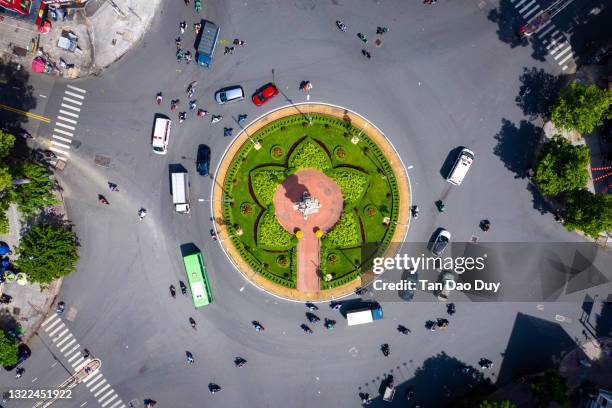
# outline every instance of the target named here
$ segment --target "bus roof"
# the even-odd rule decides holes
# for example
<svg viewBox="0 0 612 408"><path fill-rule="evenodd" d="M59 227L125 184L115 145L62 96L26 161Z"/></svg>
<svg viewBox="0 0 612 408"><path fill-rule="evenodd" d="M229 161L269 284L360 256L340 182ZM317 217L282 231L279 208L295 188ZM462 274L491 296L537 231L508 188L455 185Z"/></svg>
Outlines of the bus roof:
<svg viewBox="0 0 612 408"><path fill-rule="evenodd" d="M206 269L201 252L198 251L183 257L183 258L187 279L189 283L195 307L201 307L210 304L213 300Z"/></svg>

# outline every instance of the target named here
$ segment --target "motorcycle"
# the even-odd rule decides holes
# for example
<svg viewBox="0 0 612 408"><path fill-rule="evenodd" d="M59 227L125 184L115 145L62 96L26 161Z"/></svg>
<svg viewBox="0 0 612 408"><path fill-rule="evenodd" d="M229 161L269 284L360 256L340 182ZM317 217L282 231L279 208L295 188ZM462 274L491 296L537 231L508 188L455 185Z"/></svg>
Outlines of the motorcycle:
<svg viewBox="0 0 612 408"><path fill-rule="evenodd" d="M230 137L232 136L233 128L224 128L224 137Z"/></svg>
<svg viewBox="0 0 612 408"><path fill-rule="evenodd" d="M246 119L248 115L246 114L241 114L240 116L239 114L237 120L239 124L243 123Z"/></svg>
<svg viewBox="0 0 612 408"><path fill-rule="evenodd" d="M317 316L311 313L307 313L307 318L310 323L315 323L321 320L320 319L318 316Z"/></svg>
<svg viewBox="0 0 612 408"><path fill-rule="evenodd" d="M355 290L355 294L359 296L362 296L368 292L367 288L362 287Z"/></svg>
<svg viewBox="0 0 612 408"><path fill-rule="evenodd" d="M217 239L217 235L214 229L210 229L210 232L211 240L216 241Z"/></svg>
<svg viewBox="0 0 612 408"><path fill-rule="evenodd" d="M200 13L202 10L202 8L200 0L195 0L194 4L196 13Z"/></svg>
<svg viewBox="0 0 612 408"><path fill-rule="evenodd" d="M103 204L108 205L110 204L106 198L102 195L98 195L98 197L99 203Z"/></svg>
<svg viewBox="0 0 612 408"><path fill-rule="evenodd" d="M213 394L220 391L221 389L221 387L219 385L211 383L208 387L211 394Z"/></svg>
<svg viewBox="0 0 612 408"><path fill-rule="evenodd" d="M255 330L259 332L259 331L263 331L266 329L257 321L253 321L252 324L254 326Z"/></svg>
<svg viewBox="0 0 612 408"><path fill-rule="evenodd" d="M453 303L449 303L447 306L447 312L451 317L455 312L455 304Z"/></svg>
<svg viewBox="0 0 612 408"><path fill-rule="evenodd" d="M145 209L143 208L142 208L138 211L139 219L142 220L146 217L147 213Z"/></svg>
<svg viewBox="0 0 612 408"><path fill-rule="evenodd" d="M306 303L306 307L307 307L309 311L317 311L320 309L317 306L311 303Z"/></svg>
<svg viewBox="0 0 612 408"><path fill-rule="evenodd" d="M236 357L234 361L235 366L238 367L243 367L246 363L248 361L241 357Z"/></svg>
<svg viewBox="0 0 612 408"><path fill-rule="evenodd" d="M182 49L178 49L176 53L176 57L178 62L180 62L184 57L184 53Z"/></svg>
<svg viewBox="0 0 612 408"><path fill-rule="evenodd" d="M410 332L410 330L404 326L403 325L399 325L397 329L400 333L404 335L408 335Z"/></svg>
<svg viewBox="0 0 612 408"><path fill-rule="evenodd" d="M178 100L180 99L175 99L171 100L170 108L171 110L175 110L180 101Z"/></svg>
<svg viewBox="0 0 612 408"><path fill-rule="evenodd" d="M198 117L203 117L208 114L208 111L202 109L198 109L197 114Z"/></svg>
<svg viewBox="0 0 612 408"><path fill-rule="evenodd" d="M222 120L222 116L220 115L212 115L211 120L211 124L217 123L218 122Z"/></svg>
<svg viewBox="0 0 612 408"><path fill-rule="evenodd" d="M340 310L340 309L342 305L340 302L331 302L329 305L330 308L334 310Z"/></svg>
<svg viewBox="0 0 612 408"><path fill-rule="evenodd" d="M381 346L381 350L383 354L385 357L389 357L390 353L390 349L388 344L384 344Z"/></svg>
<svg viewBox="0 0 612 408"><path fill-rule="evenodd" d="M307 334L313 334L313 332L307 325L303 324L302 323L301 327L304 333Z"/></svg>
<svg viewBox="0 0 612 408"><path fill-rule="evenodd" d="M417 219L419 214L419 209L417 205L414 205L411 209L412 215L414 219Z"/></svg>
<svg viewBox="0 0 612 408"><path fill-rule="evenodd" d="M343 23L340 21L336 21L336 25L342 32L346 32L347 30L347 26Z"/></svg>
<svg viewBox="0 0 612 408"><path fill-rule="evenodd" d="M186 351L186 359L188 364L193 364L195 361L192 354L188 351Z"/></svg>
<svg viewBox="0 0 612 408"><path fill-rule="evenodd" d="M195 320L191 317L189 317L189 321L191 326L194 330L197 330L196 324Z"/></svg>
<svg viewBox="0 0 612 408"><path fill-rule="evenodd" d="M162 102L162 92L160 92L156 95L156 99L157 105L160 105Z"/></svg>
<svg viewBox="0 0 612 408"><path fill-rule="evenodd" d="M180 26L181 34L184 34L186 25L186 21L185 23L184 21L180 23Z"/></svg>
<svg viewBox="0 0 612 408"><path fill-rule="evenodd" d="M170 291L170 295L171 293L172 298L176 298L176 290L174 286L175 285L170 285L169 289Z"/></svg>
<svg viewBox="0 0 612 408"><path fill-rule="evenodd" d="M435 204L439 212L441 213L445 212L446 208L446 207L443 201L441 200L437 200Z"/></svg>
<svg viewBox="0 0 612 408"><path fill-rule="evenodd" d="M192 81L188 86L186 91L187 95L191 98L195 93L196 87L198 83L197 81Z"/></svg>
<svg viewBox="0 0 612 408"><path fill-rule="evenodd" d="M183 281L179 281L179 285L181 290L181 293L184 295L186 295L187 291L187 288Z"/></svg>
<svg viewBox="0 0 612 408"><path fill-rule="evenodd" d="M326 318L325 321L324 326L325 326L327 330L333 330L334 326L336 322L335 320L331 320Z"/></svg>
<svg viewBox="0 0 612 408"><path fill-rule="evenodd" d="M387 27L377 27L376 34L381 35L387 33L389 31Z"/></svg>
<svg viewBox="0 0 612 408"><path fill-rule="evenodd" d="M189 109L191 110L195 110L197 107L197 100L193 100L191 101L190 102Z"/></svg>
<svg viewBox="0 0 612 408"><path fill-rule="evenodd" d="M183 112L179 113L179 123L183 123L186 119L186 112Z"/></svg>
<svg viewBox="0 0 612 408"><path fill-rule="evenodd" d="M363 35L365 34L359 33L358 32L357 37L365 44L367 44L367 36Z"/></svg>
<svg viewBox="0 0 612 408"><path fill-rule="evenodd" d="M119 192L119 190L117 184L109 182L108 181L109 190L112 192Z"/></svg>

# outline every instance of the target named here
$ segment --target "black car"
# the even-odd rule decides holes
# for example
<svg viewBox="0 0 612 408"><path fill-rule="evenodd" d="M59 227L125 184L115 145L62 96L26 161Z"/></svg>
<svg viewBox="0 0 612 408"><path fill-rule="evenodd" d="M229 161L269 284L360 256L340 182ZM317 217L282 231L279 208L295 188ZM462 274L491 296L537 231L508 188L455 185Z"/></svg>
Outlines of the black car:
<svg viewBox="0 0 612 408"><path fill-rule="evenodd" d="M206 176L209 174L210 158L210 148L206 145L199 145L197 153L196 165L198 173L202 176Z"/></svg>
<svg viewBox="0 0 612 408"><path fill-rule="evenodd" d="M402 282L406 284L406 287L398 291L399 297L406 301L410 301L413 299L414 293L418 284L418 275L416 272L411 274L411 270L405 269L402 273ZM407 285L411 282L410 286Z"/></svg>
<svg viewBox="0 0 612 408"><path fill-rule="evenodd" d="M23 343L22 343L18 345L18 360L16 364L11 366L5 366L4 369L8 371L10 371L18 367L24 362L31 356L31 351L27 345Z"/></svg>

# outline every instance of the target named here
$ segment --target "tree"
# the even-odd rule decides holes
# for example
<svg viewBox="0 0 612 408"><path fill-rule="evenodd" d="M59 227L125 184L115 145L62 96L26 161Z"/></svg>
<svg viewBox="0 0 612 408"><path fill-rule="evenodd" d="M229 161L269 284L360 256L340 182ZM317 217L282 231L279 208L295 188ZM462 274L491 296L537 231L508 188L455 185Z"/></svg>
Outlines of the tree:
<svg viewBox="0 0 612 408"><path fill-rule="evenodd" d="M76 235L73 231L63 226L53 226L46 222L31 226L29 231L22 237L17 252L19 258L15 263L18 270L27 274L29 281L34 282L49 283L74 271L76 267L76 263L79 258L77 251L78 243Z"/></svg>
<svg viewBox="0 0 612 408"><path fill-rule="evenodd" d="M570 231L579 230L596 239L602 232L612 230L612 195L606 194L594 194L585 189L579 189L571 192L568 198L564 214L564 225Z"/></svg>
<svg viewBox="0 0 612 408"><path fill-rule="evenodd" d="M535 166L535 180L544 195L552 196L579 188L585 187L589 177L588 168L590 155L589 150L586 146L573 146L566 139L559 137L554 137L544 148Z"/></svg>
<svg viewBox="0 0 612 408"><path fill-rule="evenodd" d="M563 405L566 399L567 384L566 383L567 380L556 372L552 371L549 371L538 377L537 376L530 385L530 390L534 397L538 399L540 405L546 407L553 401Z"/></svg>
<svg viewBox="0 0 612 408"><path fill-rule="evenodd" d="M551 117L556 126L566 129L572 129L584 134L591 133L595 127L601 125L604 119L612 117L612 113L609 108L612 103L612 90L608 89L600 89L594 85L586 86L573 82L570 86L562 90L558 99L552 110Z"/></svg>
<svg viewBox="0 0 612 408"><path fill-rule="evenodd" d="M30 183L21 184L14 186L11 190L11 197L12 201L17 203L20 211L25 215L31 215L41 207L60 202L52 195L53 184L48 171L45 167L29 162L22 162L13 168L13 178L26 178L30 179Z"/></svg>
<svg viewBox="0 0 612 408"><path fill-rule="evenodd" d="M480 396L472 396L470 397L466 397L456 402L453 406L453 408L517 408L516 404L509 400L490 400Z"/></svg>
<svg viewBox="0 0 612 408"><path fill-rule="evenodd" d="M9 156L13 149L15 140L15 136L9 133L4 132L0 128L0 159L4 159Z"/></svg>
<svg viewBox="0 0 612 408"><path fill-rule="evenodd" d="M18 361L18 347L17 343L14 338L7 336L4 331L0 330L0 365L6 367L15 365Z"/></svg>

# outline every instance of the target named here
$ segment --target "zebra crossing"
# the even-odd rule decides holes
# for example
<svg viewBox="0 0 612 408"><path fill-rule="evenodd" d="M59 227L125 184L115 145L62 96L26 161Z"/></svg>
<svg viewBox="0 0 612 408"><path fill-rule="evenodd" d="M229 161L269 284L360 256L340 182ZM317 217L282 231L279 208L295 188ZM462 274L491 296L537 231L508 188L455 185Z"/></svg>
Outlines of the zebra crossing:
<svg viewBox="0 0 612 408"><path fill-rule="evenodd" d="M52 150L61 160L66 161L70 154L71 145L78 122L79 115L82 108L87 91L72 85L67 85L60 103L59 111L55 119L52 133L50 150Z"/></svg>
<svg viewBox="0 0 612 408"><path fill-rule="evenodd" d="M53 314L42 323L41 329L59 351L64 357L69 365L76 371L80 367L89 362L91 358L85 358L79 344L62 319L57 314ZM83 382L88 389L97 400L102 408L126 408L126 406L118 395L104 377L101 371L97 371L92 375L88 376Z"/></svg>
<svg viewBox="0 0 612 408"><path fill-rule="evenodd" d="M546 49L548 54L552 57L554 61L564 72L572 64L577 62L570 44L565 35L559 31L551 20L546 20L534 35L542 42ZM538 13L543 11L538 3L534 0L510 0L513 5L520 15L527 21L536 16Z"/></svg>

